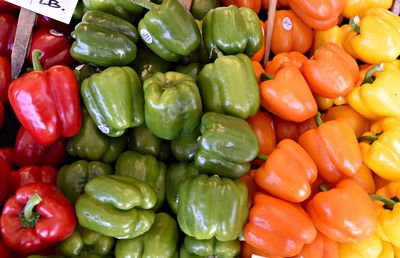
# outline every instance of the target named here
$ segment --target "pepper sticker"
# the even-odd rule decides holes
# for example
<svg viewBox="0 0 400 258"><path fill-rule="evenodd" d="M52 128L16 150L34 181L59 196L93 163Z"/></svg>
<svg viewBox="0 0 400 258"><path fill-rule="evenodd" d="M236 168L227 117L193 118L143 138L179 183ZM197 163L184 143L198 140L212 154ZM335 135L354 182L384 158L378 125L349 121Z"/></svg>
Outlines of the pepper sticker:
<svg viewBox="0 0 400 258"><path fill-rule="evenodd" d="M293 24L290 18L288 17L284 17L284 19L282 21L282 25L284 29L288 31L292 30Z"/></svg>
<svg viewBox="0 0 400 258"><path fill-rule="evenodd" d="M150 33L149 33L147 29L141 29L140 32L141 37L146 43L151 44L152 42L152 37Z"/></svg>

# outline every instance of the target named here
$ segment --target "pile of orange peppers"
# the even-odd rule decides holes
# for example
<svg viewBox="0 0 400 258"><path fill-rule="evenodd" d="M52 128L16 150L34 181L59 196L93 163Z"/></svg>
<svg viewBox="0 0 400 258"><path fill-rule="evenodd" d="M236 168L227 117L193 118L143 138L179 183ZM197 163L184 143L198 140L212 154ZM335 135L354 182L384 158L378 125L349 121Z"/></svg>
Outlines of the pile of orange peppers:
<svg viewBox="0 0 400 258"><path fill-rule="evenodd" d="M241 257L358 258L379 258L400 257L400 136L400 17L387 10L394 4L392 0L279 0L272 35L271 50L273 56L264 67L261 63L265 49L260 50L252 59L261 95L261 110L253 117L247 119L260 142L260 154L251 171L241 179L249 188L250 211L248 220L243 232ZM269 0L232 0L222 2L226 5L233 4L250 7L257 12L268 8Z"/></svg>

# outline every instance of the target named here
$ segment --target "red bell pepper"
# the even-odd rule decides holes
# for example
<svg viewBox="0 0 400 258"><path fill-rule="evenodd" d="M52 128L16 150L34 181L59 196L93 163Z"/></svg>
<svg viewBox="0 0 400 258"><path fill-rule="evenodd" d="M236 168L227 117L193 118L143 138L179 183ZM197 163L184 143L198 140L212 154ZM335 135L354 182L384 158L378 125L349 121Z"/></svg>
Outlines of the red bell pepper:
<svg viewBox="0 0 400 258"><path fill-rule="evenodd" d="M13 249L23 253L33 253L45 250L70 236L74 231L76 224L76 218L73 204L54 186L44 183L34 183L19 188L15 195L7 200L3 209L1 219L1 235L7 245Z"/></svg>
<svg viewBox="0 0 400 258"><path fill-rule="evenodd" d="M17 19L13 16L9 14L1 13L0 14L0 55L3 56L10 58L14 42L15 34L16 33Z"/></svg>
<svg viewBox="0 0 400 258"><path fill-rule="evenodd" d="M1 129L3 124L4 118L4 112L5 114L4 106L3 102L0 101L0 129Z"/></svg>
<svg viewBox="0 0 400 258"><path fill-rule="evenodd" d="M281 141L281 140L289 138L297 142L298 138L306 131L310 129L316 128L317 126L314 119L313 118L309 119L304 122L300 123L289 121L282 119L277 116L273 116L273 119L277 142Z"/></svg>
<svg viewBox="0 0 400 258"><path fill-rule="evenodd" d="M64 35L68 35L72 32L73 26L71 26L68 24L66 24L42 15L38 15L37 17L36 24L40 31L42 29L46 29L50 30L52 29L64 34Z"/></svg>
<svg viewBox="0 0 400 258"><path fill-rule="evenodd" d="M69 41L67 36L53 29L44 28L34 32L32 36L32 40L31 45L29 52L28 59L32 64L32 53L34 49L38 49L42 51L42 54L39 59L44 69L48 69L53 66L58 65L63 65L71 67L75 62L70 53L70 49L71 45Z"/></svg>
<svg viewBox="0 0 400 258"><path fill-rule="evenodd" d="M6 161L2 159L0 159L0 207L1 207L8 196L9 195L10 183L10 170L8 165Z"/></svg>
<svg viewBox="0 0 400 258"><path fill-rule="evenodd" d="M66 157L66 138L59 138L56 143L48 146L41 145L34 140L31 135L29 135L23 127L20 127L16 138L15 145L15 151L14 155L15 159L15 164L20 167L32 165L40 166L43 165L47 165L57 167L61 164Z"/></svg>
<svg viewBox="0 0 400 258"><path fill-rule="evenodd" d="M3 147L1 148L0 149L0 159L4 160L7 163L10 170L14 169L15 166L14 161L14 148L8 147Z"/></svg>
<svg viewBox="0 0 400 258"><path fill-rule="evenodd" d="M17 252L8 247L6 243L5 243L3 239L0 239L0 257L3 258L14 258L21 257L21 255L16 253Z"/></svg>
<svg viewBox="0 0 400 258"><path fill-rule="evenodd" d="M7 94L8 92L8 88L12 80L11 79L11 65L9 59L4 56L0 56L0 101L4 103L4 104L8 103L8 98Z"/></svg>
<svg viewBox="0 0 400 258"><path fill-rule="evenodd" d="M33 66L35 71L30 72L20 77L11 83L8 94L10 103L18 119L30 135L39 143L43 145L49 145L55 143L61 136L68 137L72 137L81 129L80 95L76 77L71 69L65 66L60 65L51 67L48 71L41 71L41 66L38 59L42 51L35 51L34 54Z"/></svg>
<svg viewBox="0 0 400 258"><path fill-rule="evenodd" d="M44 166L40 167L36 166L25 166L16 171L10 173L11 185L10 193L13 194L21 187L28 184L41 182L53 185L56 185L57 175L57 170L50 166Z"/></svg>
<svg viewBox="0 0 400 258"><path fill-rule="evenodd" d="M20 8L20 7L13 4L9 3L4 0L0 0L0 13L9 13L13 14L18 12Z"/></svg>

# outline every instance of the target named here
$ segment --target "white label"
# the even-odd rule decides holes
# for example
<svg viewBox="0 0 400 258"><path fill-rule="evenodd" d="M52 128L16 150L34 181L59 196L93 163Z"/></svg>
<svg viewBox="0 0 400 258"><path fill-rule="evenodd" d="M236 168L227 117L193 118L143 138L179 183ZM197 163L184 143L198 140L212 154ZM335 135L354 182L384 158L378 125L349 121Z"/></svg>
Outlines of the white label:
<svg viewBox="0 0 400 258"><path fill-rule="evenodd" d="M152 37L150 33L145 29L141 29L140 34L142 38L146 43L151 44L152 42Z"/></svg>
<svg viewBox="0 0 400 258"><path fill-rule="evenodd" d="M266 257L262 256L252 254L251 258L264 258Z"/></svg>
<svg viewBox="0 0 400 258"><path fill-rule="evenodd" d="M110 133L110 129L105 125L99 125L98 127L100 131L106 134Z"/></svg>
<svg viewBox="0 0 400 258"><path fill-rule="evenodd" d="M293 25L291 19L288 17L284 17L283 22L282 20L282 25L285 30L290 31L292 29Z"/></svg>
<svg viewBox="0 0 400 258"><path fill-rule="evenodd" d="M60 37L64 36L64 34L53 29L51 29L50 32L51 35L55 36Z"/></svg>
<svg viewBox="0 0 400 258"><path fill-rule="evenodd" d="M69 24L72 17L77 4L78 0L4 0L7 2L11 3L29 10L51 18L67 24Z"/></svg>

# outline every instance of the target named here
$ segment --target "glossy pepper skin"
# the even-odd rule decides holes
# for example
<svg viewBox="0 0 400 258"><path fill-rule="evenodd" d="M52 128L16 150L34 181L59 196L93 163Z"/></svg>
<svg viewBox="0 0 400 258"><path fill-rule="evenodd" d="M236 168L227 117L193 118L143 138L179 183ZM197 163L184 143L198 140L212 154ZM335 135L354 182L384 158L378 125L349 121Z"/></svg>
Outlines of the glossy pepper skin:
<svg viewBox="0 0 400 258"><path fill-rule="evenodd" d="M317 231L317 233L316 237L313 242L304 245L301 251L298 255L294 256L294 258L337 258L342 256L339 256L339 246L337 242L332 240L321 233Z"/></svg>
<svg viewBox="0 0 400 258"><path fill-rule="evenodd" d="M205 0L207 1L201 0L193 0L192 3L192 7L191 5L190 11L195 19L200 20L204 19L203 18L209 10L216 8L220 6L221 6L220 0Z"/></svg>
<svg viewBox="0 0 400 258"><path fill-rule="evenodd" d="M272 117L269 113L259 110L256 115L248 118L246 120L249 124L256 135L258 139L260 151L258 152L262 155L266 155L271 153L277 144L276 139L275 130Z"/></svg>
<svg viewBox="0 0 400 258"><path fill-rule="evenodd" d="M249 219L244 228L244 237L247 243L252 246L271 256L284 256L282 257L294 256L300 252L304 244L309 244L315 239L317 232L311 220L305 211L300 207L288 202L261 193L257 193L254 198L254 205L250 210Z"/></svg>
<svg viewBox="0 0 400 258"><path fill-rule="evenodd" d="M216 176L209 177L205 175L198 175L189 177L179 185L179 189L178 193L179 197L177 212L178 223L182 231L186 234L200 240L210 239L214 237L220 241L230 241L236 239L239 235L242 228L246 221L248 213L247 202L247 188L242 182L229 179Z"/></svg>
<svg viewBox="0 0 400 258"><path fill-rule="evenodd" d="M197 140L200 135L200 130L199 126L198 126L191 131L180 135L178 137L171 141L170 146L170 148L175 158L180 161L188 161L193 160L195 155L198 150L198 142Z"/></svg>
<svg viewBox="0 0 400 258"><path fill-rule="evenodd" d="M200 94L195 81L190 75L174 72L169 72L165 73L157 73L146 80L143 84L145 102L144 106L145 122L148 128L153 134L162 139L171 140L176 138L182 133L190 131L194 129L199 124L202 113L202 106Z"/></svg>
<svg viewBox="0 0 400 258"><path fill-rule="evenodd" d="M256 13L258 14L261 8L261 0L257 0L253 1L249 0L222 0L222 4L225 6L235 5L239 7L246 7L251 9Z"/></svg>
<svg viewBox="0 0 400 258"><path fill-rule="evenodd" d="M362 17L368 9L375 8L379 8L388 9L392 6L393 0L360 0L346 0L344 10L342 11L342 15L347 18L349 19L357 15L358 16Z"/></svg>
<svg viewBox="0 0 400 258"><path fill-rule="evenodd" d="M377 217L373 203L365 191L357 182L352 179L344 179L339 182L336 187L325 192L320 192L315 195L312 200L307 203L307 211L315 224L317 229L331 239L340 243L353 243L362 239L372 236L377 228Z"/></svg>
<svg viewBox="0 0 400 258"><path fill-rule="evenodd" d="M169 0L163 1L161 5L159 5L143 0L136 0L132 2L149 10L140 21L138 27L141 37L146 45L159 56L167 61L172 62L178 61L182 56L187 56L196 50L200 44L201 38L199 29L192 15L184 9L178 0ZM174 16L174 20L170 18Z"/></svg>
<svg viewBox="0 0 400 258"><path fill-rule="evenodd" d="M128 65L130 63L135 59L137 51L136 43L137 43L139 39L137 29L132 24L125 20L114 15L99 11L89 11L84 14L81 22L76 26L72 34L76 40L71 46L70 53L73 58L83 63L92 63L103 67Z"/></svg>
<svg viewBox="0 0 400 258"><path fill-rule="evenodd" d="M5 242L13 249L23 253L31 253L44 250L54 245L70 236L74 231L76 223L76 219L73 206L56 187L45 183L34 183L22 187L18 189L14 196L7 200L2 211L1 222L1 235ZM21 211L23 215L20 216Z"/></svg>
<svg viewBox="0 0 400 258"><path fill-rule="evenodd" d="M157 199L156 195L153 189L145 182L129 176L111 175L105 176L98 176L89 181L84 187L85 193L80 195L75 205L77 217L80 225L104 235L120 239L128 239L133 238L142 234L149 230L154 220L154 212L149 210L154 207Z"/></svg>
<svg viewBox="0 0 400 258"><path fill-rule="evenodd" d="M17 170L10 173L10 181L11 185L10 190L10 194L14 194L18 189L27 184L40 182L45 183L56 186L57 175L57 171L54 167L48 166L24 166Z"/></svg>
<svg viewBox="0 0 400 258"><path fill-rule="evenodd" d="M150 155L144 155L134 151L126 151L119 156L116 162L115 167L115 174L118 175L129 176L146 182L152 187L155 192L157 197L157 201L154 207L154 210L158 210L162 205L164 203L166 191L166 172L167 168L165 163L157 160L154 156Z"/></svg>
<svg viewBox="0 0 400 258"><path fill-rule="evenodd" d="M235 55L221 56L216 59L214 63L205 65L199 74L197 81L205 110L215 112L229 114L244 119L257 113L260 105L260 95L257 82L252 64L248 56L241 54Z"/></svg>
<svg viewBox="0 0 400 258"><path fill-rule="evenodd" d="M81 127L81 120L79 90L76 78L72 70L65 66L60 65L54 66L43 72L37 58L41 55L39 50L35 55L35 60L34 71L25 74L12 82L9 87L8 94L10 103L18 119L26 130L39 144L48 145L55 143L61 136L66 137L71 137L77 134ZM31 101L25 101L28 97Z"/></svg>
<svg viewBox="0 0 400 258"><path fill-rule="evenodd" d="M244 53L250 56L254 55L262 46L263 40L263 32L256 12L246 7L242 7L238 8L235 4L228 7L218 7L209 11L202 20L202 32L204 44L208 53L214 48L217 48L226 55L232 55L240 53Z"/></svg>
<svg viewBox="0 0 400 258"><path fill-rule="evenodd" d="M80 195L84 193L84 187L87 182L94 178L98 176L108 175L114 173L111 167L108 163L104 163L99 161L93 161L89 162L85 160L79 160L72 163L64 166L58 171L57 178L57 186L72 203L76 203L76 201Z"/></svg>
<svg viewBox="0 0 400 258"><path fill-rule="evenodd" d="M240 243L238 239L229 241L219 241L215 238L204 240L199 240L193 237L185 236L184 240L184 244L187 252L201 257L208 257L212 256L217 257L231 258L235 257L239 254L240 250Z"/></svg>
<svg viewBox="0 0 400 258"><path fill-rule="evenodd" d="M256 136L246 121L232 116L220 114L212 112L208 112L202 116L200 128L201 136L198 141L199 143L199 150L196 154L194 159L195 165L202 173L213 174L217 174L222 177L237 178L242 176L250 170L250 163L257 155L259 151L259 144Z"/></svg>
<svg viewBox="0 0 400 258"><path fill-rule="evenodd" d="M282 68L287 65L287 62L294 65L295 66L299 69L301 68L303 64L308 58L302 54L296 51L292 51L287 53L283 52L278 54L274 56L272 60L268 62L265 68L265 71L269 74L275 76L278 71Z"/></svg>
<svg viewBox="0 0 400 258"><path fill-rule="evenodd" d="M355 243L347 243L339 245L339 257L348 258L373 258L377 257L382 258L396 257L394 253L393 247L391 243L387 242L380 238L378 234L375 234L370 237L361 240Z"/></svg>
<svg viewBox="0 0 400 258"><path fill-rule="evenodd" d="M137 17L143 13L143 9L141 7L122 0L83 0L83 8L90 11L95 10L105 12L122 18L126 20L133 20Z"/></svg>
<svg viewBox="0 0 400 258"><path fill-rule="evenodd" d="M115 249L115 258L134 257L160 257L171 258L178 257L178 241L179 235L177 221L166 213L157 213L155 216L154 222L149 230L142 235L135 238L124 240L118 240Z"/></svg>
<svg viewBox="0 0 400 258"><path fill-rule="evenodd" d="M0 32L0 55L9 58L11 57L12 48L13 48L17 24L17 19L13 16L11 14L1 13L0 16L0 27L2 28Z"/></svg>
<svg viewBox="0 0 400 258"><path fill-rule="evenodd" d="M126 141L126 136L114 137L109 137L104 134L98 129L96 125L90 117L86 109L81 109L82 117L82 126L79 132L73 137L68 139L66 148L69 155L89 160L100 160L104 162L109 163L114 162L122 151L125 149Z"/></svg>
<svg viewBox="0 0 400 258"><path fill-rule="evenodd" d="M6 199L9 195L10 187L11 189L10 172L10 168L6 161L2 159L0 159L0 202L0 206L2 206L6 200Z"/></svg>
<svg viewBox="0 0 400 258"><path fill-rule="evenodd" d="M8 103L8 88L11 83L12 79L11 78L11 64L9 60L9 59L4 56L0 56L0 101L4 104Z"/></svg>
<svg viewBox="0 0 400 258"><path fill-rule="evenodd" d="M285 120L282 119L276 116L273 116L273 120L276 136L278 142L284 139L288 138L293 140L297 142L299 137L306 131L310 129L313 129L318 128L314 119L309 119L304 122L300 123L292 122Z"/></svg>
<svg viewBox="0 0 400 258"><path fill-rule="evenodd" d="M95 73L83 81L81 87L81 93L85 106L94 122L101 131L108 136L115 137L121 136L127 128L138 126L144 123L143 96L143 91L141 82L135 70L127 66L122 67L110 67L99 73Z"/></svg>
<svg viewBox="0 0 400 258"><path fill-rule="evenodd" d="M315 52L314 58L305 61L302 67L302 72L312 91L320 96L330 98L336 98L340 96L346 96L354 87L358 80L358 75L359 71L358 66L355 60L341 48L336 43L328 42Z"/></svg>

